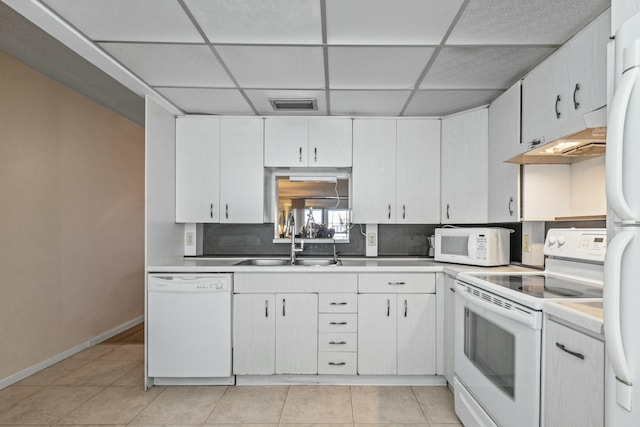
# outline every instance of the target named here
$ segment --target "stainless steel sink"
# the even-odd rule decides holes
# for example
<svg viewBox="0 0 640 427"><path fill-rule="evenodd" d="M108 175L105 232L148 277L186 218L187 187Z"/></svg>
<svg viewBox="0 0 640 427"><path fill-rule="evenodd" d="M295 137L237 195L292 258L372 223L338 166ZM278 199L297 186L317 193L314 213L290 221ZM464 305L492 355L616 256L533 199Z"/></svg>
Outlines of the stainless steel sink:
<svg viewBox="0 0 640 427"><path fill-rule="evenodd" d="M297 258L294 263L294 265L305 266L335 266L342 265L342 262L340 260L336 260L332 258L322 258L318 259L306 258Z"/></svg>
<svg viewBox="0 0 640 427"><path fill-rule="evenodd" d="M290 265L290 260L286 259L261 259L258 258L254 259L249 259L237 263L234 265L243 266L283 266Z"/></svg>

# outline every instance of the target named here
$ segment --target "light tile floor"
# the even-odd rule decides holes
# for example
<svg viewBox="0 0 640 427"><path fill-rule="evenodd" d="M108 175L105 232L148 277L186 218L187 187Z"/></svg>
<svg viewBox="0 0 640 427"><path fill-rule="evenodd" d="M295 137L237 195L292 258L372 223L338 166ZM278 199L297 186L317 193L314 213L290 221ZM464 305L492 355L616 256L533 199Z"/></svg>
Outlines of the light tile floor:
<svg viewBox="0 0 640 427"><path fill-rule="evenodd" d="M297 386L191 386L155 387L145 393L143 389L143 345L102 344L95 346L0 391L0 425L23 426L83 425L140 426L162 425L183 426L203 425L257 427L306 425L340 427L344 426L361 427L376 425L427 427L461 426L453 410L453 396L447 387Z"/></svg>

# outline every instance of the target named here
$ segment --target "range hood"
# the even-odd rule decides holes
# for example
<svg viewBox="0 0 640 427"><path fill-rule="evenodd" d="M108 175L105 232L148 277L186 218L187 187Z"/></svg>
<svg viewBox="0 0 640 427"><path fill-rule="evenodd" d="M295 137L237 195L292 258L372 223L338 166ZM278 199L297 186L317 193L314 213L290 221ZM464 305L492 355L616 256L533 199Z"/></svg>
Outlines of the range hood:
<svg viewBox="0 0 640 427"><path fill-rule="evenodd" d="M556 139L546 144L543 138L535 141L529 142L527 147L528 151L509 160L506 162L518 164L569 164L587 157L604 156L606 149L606 138L607 130L606 126L607 114L606 106L577 118L572 123L574 129L579 126L580 130Z"/></svg>

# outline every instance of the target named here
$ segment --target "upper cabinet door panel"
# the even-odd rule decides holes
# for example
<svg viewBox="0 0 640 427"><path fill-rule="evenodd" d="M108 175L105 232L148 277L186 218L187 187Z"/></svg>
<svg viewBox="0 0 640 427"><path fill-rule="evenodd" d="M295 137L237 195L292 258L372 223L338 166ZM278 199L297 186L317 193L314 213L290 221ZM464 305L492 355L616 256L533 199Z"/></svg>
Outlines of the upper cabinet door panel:
<svg viewBox="0 0 640 427"><path fill-rule="evenodd" d="M220 163L220 223L262 223L264 215L263 129L263 118L222 118L221 122Z"/></svg>
<svg viewBox="0 0 640 427"><path fill-rule="evenodd" d="M181 117L176 119L176 222L193 223L212 223L219 222L219 172L220 150L220 119L211 117Z"/></svg>
<svg viewBox="0 0 640 427"><path fill-rule="evenodd" d="M339 119L309 119L308 165L312 167L352 167L352 119Z"/></svg>
<svg viewBox="0 0 640 427"><path fill-rule="evenodd" d="M307 118L265 118L264 161L264 166L269 167L304 167L308 166L308 151L309 130Z"/></svg>

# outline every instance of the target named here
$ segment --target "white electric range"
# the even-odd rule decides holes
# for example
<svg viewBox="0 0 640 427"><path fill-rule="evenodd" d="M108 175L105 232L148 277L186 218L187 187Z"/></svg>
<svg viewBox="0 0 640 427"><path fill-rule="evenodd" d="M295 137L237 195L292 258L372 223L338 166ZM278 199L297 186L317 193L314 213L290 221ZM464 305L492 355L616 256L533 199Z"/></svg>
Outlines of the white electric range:
<svg viewBox="0 0 640 427"><path fill-rule="evenodd" d="M542 308L546 302L576 301L589 302L602 301L604 256L606 251L606 229L550 229L545 242L545 270L540 272L494 273L473 272L460 274L456 283L455 342L455 405L456 413L465 426L540 426L542 319Z"/></svg>

